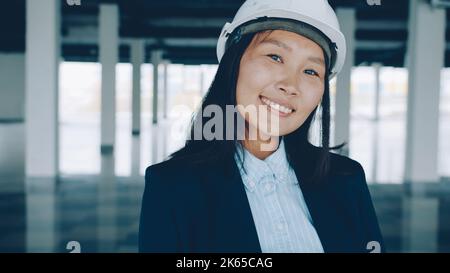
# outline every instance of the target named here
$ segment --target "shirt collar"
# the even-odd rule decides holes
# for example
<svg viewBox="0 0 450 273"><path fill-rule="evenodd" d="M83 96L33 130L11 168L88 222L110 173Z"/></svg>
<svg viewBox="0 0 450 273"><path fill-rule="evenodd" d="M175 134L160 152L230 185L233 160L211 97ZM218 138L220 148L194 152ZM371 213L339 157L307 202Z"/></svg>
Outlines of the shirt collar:
<svg viewBox="0 0 450 273"><path fill-rule="evenodd" d="M244 154L244 163L242 167L239 158L236 157L241 174L243 177L243 181L247 189L252 190L255 186L260 185L262 181L286 183L292 181L288 177L290 166L287 159L283 138L281 137L280 143L276 151L263 160L259 159L252 154L245 148L241 149L242 146L237 148L237 152L242 160L242 149Z"/></svg>

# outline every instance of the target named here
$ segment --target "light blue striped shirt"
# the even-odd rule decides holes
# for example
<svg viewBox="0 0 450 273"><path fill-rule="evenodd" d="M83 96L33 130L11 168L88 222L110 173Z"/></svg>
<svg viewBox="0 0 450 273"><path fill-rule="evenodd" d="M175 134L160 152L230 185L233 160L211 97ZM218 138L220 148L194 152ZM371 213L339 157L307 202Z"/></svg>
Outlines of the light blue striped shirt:
<svg viewBox="0 0 450 273"><path fill-rule="evenodd" d="M267 253L316 252L323 252L323 248L317 233L313 225L311 217L307 207L296 176L294 171L287 161L283 138L280 143L277 150L264 160L260 160L245 149L244 150L244 167L247 173L246 174L242 168L236 153L235 159L239 168L246 191L256 228L262 252ZM241 149L237 149L239 154L242 159L242 153Z"/></svg>

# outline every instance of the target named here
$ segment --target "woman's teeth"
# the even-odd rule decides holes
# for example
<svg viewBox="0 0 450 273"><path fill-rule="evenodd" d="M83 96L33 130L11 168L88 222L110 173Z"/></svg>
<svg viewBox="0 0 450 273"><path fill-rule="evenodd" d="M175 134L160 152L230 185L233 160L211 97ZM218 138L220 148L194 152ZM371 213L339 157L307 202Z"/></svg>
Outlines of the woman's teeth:
<svg viewBox="0 0 450 273"><path fill-rule="evenodd" d="M261 99L263 102L265 104L271 107L271 108L283 113L288 114L294 111L293 110L287 107L280 105L264 97L261 97Z"/></svg>

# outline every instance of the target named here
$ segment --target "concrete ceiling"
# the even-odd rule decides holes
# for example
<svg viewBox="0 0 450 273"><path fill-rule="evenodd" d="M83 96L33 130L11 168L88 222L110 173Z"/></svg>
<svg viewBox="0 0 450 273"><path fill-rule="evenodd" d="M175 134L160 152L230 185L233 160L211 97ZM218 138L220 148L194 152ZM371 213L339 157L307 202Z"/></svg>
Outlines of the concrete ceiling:
<svg viewBox="0 0 450 273"><path fill-rule="evenodd" d="M118 4L120 9L120 61L129 61L129 40L136 38L145 39L147 56L152 49L159 48L164 50L164 57L174 63L197 64L203 63L208 64L217 63L215 49L217 38L224 23L230 20L244 0L117 0L113 1L87 0L81 0L81 6L68 6L65 0L61 0L62 21L61 25L62 43L62 54L64 59L78 61L98 61L98 21L99 3L104 2L114 2ZM391 66L403 66L404 62L408 35L408 20L409 0L381 0L381 6L367 4L367 0L329 0L330 4L335 8L340 7L355 7L357 16L356 45L355 65L366 63L379 62ZM12 1L4 1L0 10L0 51L13 52L23 52L25 48L25 0L16 0ZM450 13L447 9L447 29L446 33L447 47L445 64L450 67Z"/></svg>

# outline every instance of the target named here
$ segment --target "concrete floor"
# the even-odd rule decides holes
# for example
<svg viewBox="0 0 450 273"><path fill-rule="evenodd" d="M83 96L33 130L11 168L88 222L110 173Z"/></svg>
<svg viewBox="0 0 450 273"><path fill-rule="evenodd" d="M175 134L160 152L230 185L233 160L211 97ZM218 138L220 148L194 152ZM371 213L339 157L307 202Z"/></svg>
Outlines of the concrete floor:
<svg viewBox="0 0 450 273"><path fill-rule="evenodd" d="M143 188L143 177L119 177L107 172L107 166L111 167L112 161L111 156L102 156L105 173L98 176L65 176L60 178L53 187L55 181L43 179L27 179L27 189L25 193L5 193L0 195L0 252L70 252L66 248L68 241L79 241L82 252L137 252L139 214ZM450 252L450 181L430 184L418 184L413 188L403 184L379 184L370 186L380 224L385 240L387 250L391 252Z"/></svg>
<svg viewBox="0 0 450 273"><path fill-rule="evenodd" d="M83 124L77 125L61 124L61 176L56 182L52 179L25 178L24 173L23 141L24 132L22 123L0 124L0 207L0 252L70 252L66 248L68 241L79 241L82 252L137 252L139 211L144 184L143 171L151 163L153 158L159 161L167 154L176 149L183 141L169 141L166 134L175 132L163 124L153 131L150 126L144 126L141 138L130 136L127 123L119 123L118 127L116 156L109 154L101 155L98 148L98 129L94 126ZM443 179L435 183L418 183L413 186L395 181L395 183L370 183L370 187L388 252L450 252L450 181ZM378 148L383 161L391 155L401 158L401 150L391 150L396 145L386 145ZM370 163L370 157L364 154L366 147L371 149L371 145L361 146L360 158L366 158ZM367 137L366 131L362 130L357 136ZM450 158L444 158L443 165L448 166ZM378 172L385 177L389 177L380 168ZM355 139L356 143L364 143L364 139ZM397 158L393 158L395 164L402 164ZM366 177L371 178L370 171L366 171ZM159 147L153 151L151 147ZM390 149L388 154L385 149Z"/></svg>

